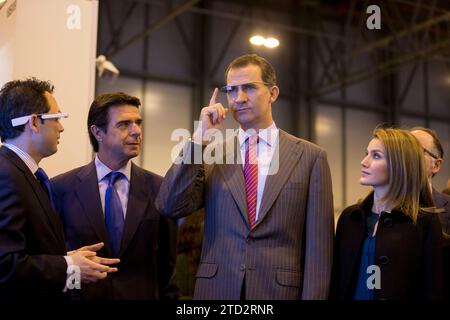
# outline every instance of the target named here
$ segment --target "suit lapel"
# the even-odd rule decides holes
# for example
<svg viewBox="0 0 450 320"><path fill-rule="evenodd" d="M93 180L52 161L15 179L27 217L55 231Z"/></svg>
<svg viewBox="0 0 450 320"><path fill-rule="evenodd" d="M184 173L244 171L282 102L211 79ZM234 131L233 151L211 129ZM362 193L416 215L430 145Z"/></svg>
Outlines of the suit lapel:
<svg viewBox="0 0 450 320"><path fill-rule="evenodd" d="M271 167L270 172L275 173L267 176L259 211L258 218L256 224L257 225L262 221L272 206L279 194L298 162L303 152L303 145L298 141L289 139L287 135L284 131L280 130L279 133L279 140L270 165Z"/></svg>
<svg viewBox="0 0 450 320"><path fill-rule="evenodd" d="M94 160L91 163L87 165L77 174L79 181L78 185L75 188L75 192L83 210L86 220L89 221L99 239L105 243L105 248L110 251L104 218L103 209L102 209L98 183L98 179Z"/></svg>
<svg viewBox="0 0 450 320"><path fill-rule="evenodd" d="M132 163L131 166L131 175L127 209L121 246L119 257L121 256L129 244L146 213L149 202L153 200L153 199L150 193L151 186L147 185L146 182L143 170Z"/></svg>
<svg viewBox="0 0 450 320"><path fill-rule="evenodd" d="M249 223L248 219L245 186L245 181L243 173L243 168L238 139L236 133L232 138L228 139L224 145L225 150L224 155L224 165L217 165L218 169L222 174L223 178L229 189L239 209L245 220Z"/></svg>
<svg viewBox="0 0 450 320"><path fill-rule="evenodd" d="M20 157L13 152L9 149L5 147L1 147L0 152L14 165L21 171L23 172L26 179L31 187L37 198L48 220L49 225L50 225L54 232L55 237L57 238L58 242L63 244L65 243L63 227L58 215L53 207L51 202L47 195L33 174Z"/></svg>

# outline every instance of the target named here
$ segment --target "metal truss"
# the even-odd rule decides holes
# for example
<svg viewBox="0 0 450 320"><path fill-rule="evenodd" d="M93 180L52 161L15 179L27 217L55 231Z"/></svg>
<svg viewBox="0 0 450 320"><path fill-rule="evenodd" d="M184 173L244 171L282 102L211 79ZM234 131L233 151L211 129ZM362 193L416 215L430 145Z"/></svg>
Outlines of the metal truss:
<svg viewBox="0 0 450 320"><path fill-rule="evenodd" d="M382 101L376 102L387 110L395 109L388 117L394 122L414 78L420 69L425 70L427 61L439 61L450 66L450 2L446 0L334 0L291 0L287 1L261 0L229 0L225 2L221 0L100 0L100 23L106 25L111 39L97 50L110 58L137 41L145 41L155 31L169 24L174 24L182 40L184 47L190 57L192 73L191 77L181 79L153 74L147 71L146 57L143 58L142 70L124 70L130 75L146 79L175 82L195 86L197 92L194 104L199 105L208 99L206 94L215 83L210 83L221 65L240 27L244 24L270 27L288 36L293 58L290 62L293 66L291 88L283 94L297 106L301 103L298 91L306 97L306 102L327 99L327 94L341 91L341 101L347 101L345 90L350 86L372 79L377 79L384 94ZM148 16L143 29L125 40L124 31L130 24L130 16L144 6L150 13L154 8L163 9L167 12L150 23ZM214 19L227 19L230 27L220 35L222 41L218 48L211 49L211 24ZM378 5L381 10L381 30L369 30L366 26L367 15L366 8L372 4ZM399 83L397 75L399 69L407 65L412 66L404 83ZM271 21L268 13L283 13L287 19L282 23ZM195 15L194 23L185 25L180 17L187 13ZM217 2L232 4L233 10L218 10ZM300 74L300 60L304 61L308 68L306 76ZM120 14L113 17L111 6L120 6ZM298 50L299 45L308 49Z"/></svg>
<svg viewBox="0 0 450 320"><path fill-rule="evenodd" d="M406 85L401 92L401 97L396 100L402 101L411 82L412 77L417 69L417 63L430 60L449 61L450 47L450 9L439 8L437 0L429 1L426 5L420 0L415 2L400 0L375 2L381 9L382 30L368 30L365 25L368 16L365 12L369 1L351 0L346 11L345 24L341 22L341 35L346 38L351 37L358 43L360 39L365 44L356 46L347 42L337 40L332 43L327 38L315 38L318 61L317 67L321 70L320 74L310 95L317 98L332 92L372 78L378 78L395 73L401 67L408 64L413 64L414 66ZM317 28L324 32L323 19L317 14L315 19ZM369 4L375 4L372 0ZM359 60L358 66L354 66Z"/></svg>

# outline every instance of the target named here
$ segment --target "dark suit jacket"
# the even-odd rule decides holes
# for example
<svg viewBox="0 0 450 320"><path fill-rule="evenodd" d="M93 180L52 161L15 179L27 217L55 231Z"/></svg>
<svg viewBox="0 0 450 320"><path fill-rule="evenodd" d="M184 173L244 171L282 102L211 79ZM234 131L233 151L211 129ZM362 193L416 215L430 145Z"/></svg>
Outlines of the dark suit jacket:
<svg viewBox="0 0 450 320"><path fill-rule="evenodd" d="M439 214L439 218L440 220L444 238L443 250L443 263L444 267L443 280L444 284L443 289L444 300L450 300L450 196L439 192L433 189L433 197L436 207L444 209L446 211Z"/></svg>
<svg viewBox="0 0 450 320"><path fill-rule="evenodd" d="M442 231L450 235L450 196L447 195L439 192L434 189L433 190L433 199L437 208L441 208L445 210L445 212L440 213L439 216L442 228Z"/></svg>
<svg viewBox="0 0 450 320"><path fill-rule="evenodd" d="M79 296L72 298L93 299L145 299L176 298L177 293L173 285L176 248L176 223L160 217L154 206L154 200L158 192L162 178L137 166L132 163L128 204L121 248L119 255L121 263L117 265L119 271L93 284L82 285L80 292L75 292ZM55 205L62 218L66 234L68 251L84 246L100 242L105 242L105 246L97 254L106 257L111 256L101 203L95 163L91 163L58 176L52 179Z"/></svg>
<svg viewBox="0 0 450 320"><path fill-rule="evenodd" d="M334 231L334 221L331 180L330 172L325 151L314 144L290 135L280 130L278 146L279 155L278 172L267 177L256 224L251 231L249 227L242 162L238 162L236 157L241 158L236 135L225 143L233 143L234 147L228 148L224 146L224 164L174 164L166 175L156 202L162 214L172 217L187 215L204 206L205 210L204 237L202 252L198 269L194 295L194 299L239 299L244 280L247 299L327 299L331 274ZM202 151L200 145L190 144L190 150L184 156L186 160L191 158L189 152ZM231 158L234 162L230 164L226 160Z"/></svg>
<svg viewBox="0 0 450 320"><path fill-rule="evenodd" d="M63 256L66 255L64 235L61 223L49 200L48 196L24 162L12 151L5 147L0 147L0 302L8 299L29 298L50 298L61 297L66 279L67 264Z"/></svg>
<svg viewBox="0 0 450 320"><path fill-rule="evenodd" d="M375 291L375 299L401 300L418 299L440 299L442 292L442 245L441 228L437 214L420 213L416 224L407 216L399 211L394 210L390 213L381 213L378 224L376 238L375 261L380 270L381 282L381 289ZM373 192L363 202L349 207L344 210L339 218L336 233L334 267L332 285L333 297L339 299L352 299L354 294L360 259L362 246L366 236L366 217L371 211L373 200Z"/></svg>

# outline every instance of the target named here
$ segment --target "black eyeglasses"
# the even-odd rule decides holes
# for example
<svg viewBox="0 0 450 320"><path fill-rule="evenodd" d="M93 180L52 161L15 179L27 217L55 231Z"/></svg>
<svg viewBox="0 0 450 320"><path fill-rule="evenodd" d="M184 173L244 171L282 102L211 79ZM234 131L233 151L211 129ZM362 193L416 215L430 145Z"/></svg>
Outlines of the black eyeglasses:
<svg viewBox="0 0 450 320"><path fill-rule="evenodd" d="M426 149L427 148L423 148L424 152L429 155L433 158L437 160L438 159L440 159L440 157Z"/></svg>

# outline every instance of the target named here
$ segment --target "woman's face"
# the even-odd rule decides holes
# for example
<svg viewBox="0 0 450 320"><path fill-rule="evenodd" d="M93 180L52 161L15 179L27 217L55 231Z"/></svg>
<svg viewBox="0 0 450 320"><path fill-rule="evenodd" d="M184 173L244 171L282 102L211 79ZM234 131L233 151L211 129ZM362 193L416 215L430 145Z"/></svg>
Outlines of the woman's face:
<svg viewBox="0 0 450 320"><path fill-rule="evenodd" d="M367 148L367 154L361 162L362 167L361 170L360 184L365 186L382 187L387 187L389 179L388 174L388 170L385 147L381 141L377 138L373 138L370 142Z"/></svg>

